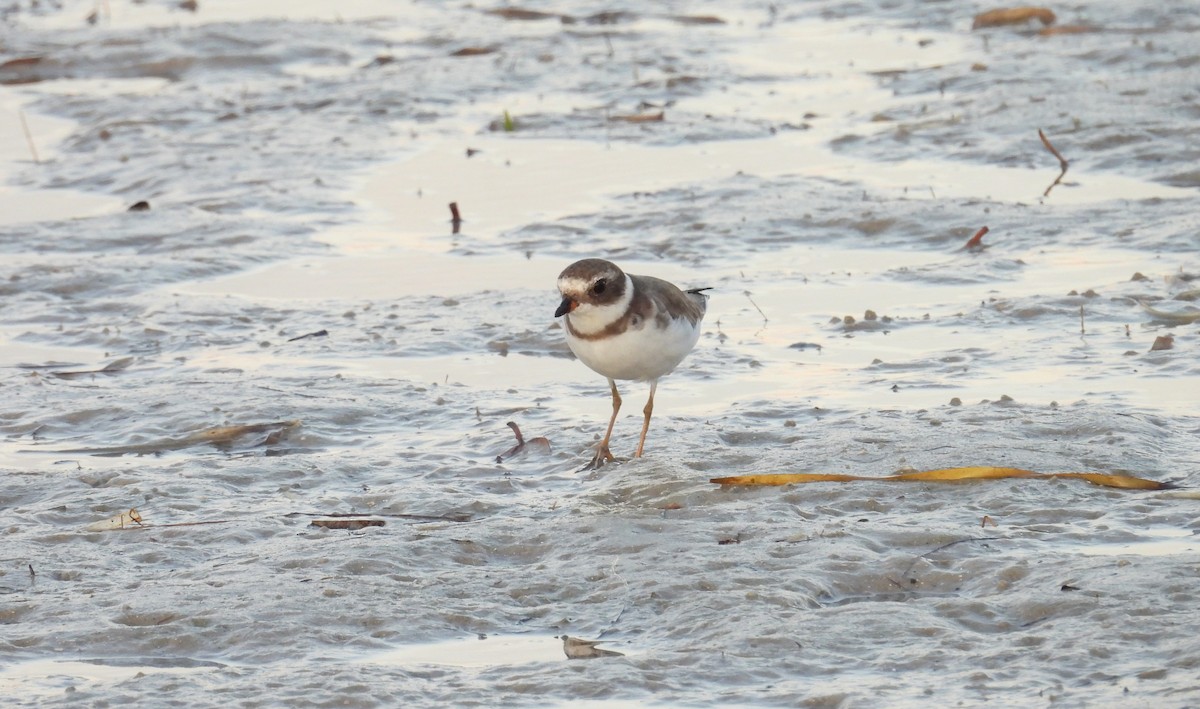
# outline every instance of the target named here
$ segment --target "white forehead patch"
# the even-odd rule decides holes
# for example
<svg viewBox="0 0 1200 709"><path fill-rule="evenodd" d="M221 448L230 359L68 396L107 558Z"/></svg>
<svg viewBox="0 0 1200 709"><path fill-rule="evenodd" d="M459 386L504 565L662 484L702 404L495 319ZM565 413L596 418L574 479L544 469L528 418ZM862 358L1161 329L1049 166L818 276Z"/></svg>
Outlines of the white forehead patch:
<svg viewBox="0 0 1200 709"><path fill-rule="evenodd" d="M581 294L587 292L591 285L591 282L577 277L561 277L557 283L560 293L567 294Z"/></svg>

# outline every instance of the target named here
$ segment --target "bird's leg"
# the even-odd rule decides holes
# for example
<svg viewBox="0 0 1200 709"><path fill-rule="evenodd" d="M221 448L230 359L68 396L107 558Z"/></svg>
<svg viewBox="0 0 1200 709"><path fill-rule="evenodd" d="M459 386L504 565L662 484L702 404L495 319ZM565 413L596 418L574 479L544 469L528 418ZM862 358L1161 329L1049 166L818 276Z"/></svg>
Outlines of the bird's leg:
<svg viewBox="0 0 1200 709"><path fill-rule="evenodd" d="M611 390L613 410L606 432L604 439L599 443L595 455L587 469L597 469L606 463L615 460L609 449L609 442L622 401L614 381L610 377L609 382Z"/></svg>
<svg viewBox="0 0 1200 709"><path fill-rule="evenodd" d="M635 457L642 457L644 445L648 430L653 409L653 402L657 384L657 380L655 378L651 383L650 391L648 400L643 410L644 416L644 422Z"/></svg>

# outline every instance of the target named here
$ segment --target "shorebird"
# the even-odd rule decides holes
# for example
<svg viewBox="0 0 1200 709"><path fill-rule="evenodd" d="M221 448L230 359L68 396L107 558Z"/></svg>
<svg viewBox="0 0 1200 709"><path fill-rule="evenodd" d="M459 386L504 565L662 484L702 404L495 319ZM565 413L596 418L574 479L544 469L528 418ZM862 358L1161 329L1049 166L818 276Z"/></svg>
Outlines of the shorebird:
<svg viewBox="0 0 1200 709"><path fill-rule="evenodd" d="M593 469L615 459L609 449L609 442L622 401L615 380L649 381L649 398L643 410L644 421L635 457L642 456L650 422L658 379L674 370L697 343L706 306L705 288L682 290L667 281L652 277L627 274L607 260L591 258L574 262L559 275L557 285L563 299L554 316L563 318L568 346L580 361L609 380L612 398L612 414L606 432L588 468Z"/></svg>

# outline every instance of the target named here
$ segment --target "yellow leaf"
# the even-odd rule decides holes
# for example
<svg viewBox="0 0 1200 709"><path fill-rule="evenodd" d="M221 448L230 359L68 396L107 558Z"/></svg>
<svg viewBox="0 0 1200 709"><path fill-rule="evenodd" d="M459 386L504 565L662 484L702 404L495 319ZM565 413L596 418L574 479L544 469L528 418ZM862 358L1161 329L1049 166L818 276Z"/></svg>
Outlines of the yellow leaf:
<svg viewBox="0 0 1200 709"><path fill-rule="evenodd" d="M1020 469L984 466L968 467L941 469L896 475L886 479L918 481L951 481L1010 478L1036 477L1039 475L1032 471Z"/></svg>
<svg viewBox="0 0 1200 709"><path fill-rule="evenodd" d="M712 478L710 482L722 485L771 486L820 482L881 481L896 482L949 482L1014 478L1029 478L1046 479L1057 478L1080 479L1095 485L1123 489L1160 490L1172 487L1170 483L1151 480L1120 474L1090 473L1041 473L1015 468L984 466L975 466L906 473L883 477L858 476L842 474L796 473L774 474L757 474Z"/></svg>
<svg viewBox="0 0 1200 709"><path fill-rule="evenodd" d="M1095 485L1126 489L1156 490L1169 488L1170 484L1119 474L1085 473L1059 473L1045 475L1045 477L1068 478L1075 478L1084 480Z"/></svg>

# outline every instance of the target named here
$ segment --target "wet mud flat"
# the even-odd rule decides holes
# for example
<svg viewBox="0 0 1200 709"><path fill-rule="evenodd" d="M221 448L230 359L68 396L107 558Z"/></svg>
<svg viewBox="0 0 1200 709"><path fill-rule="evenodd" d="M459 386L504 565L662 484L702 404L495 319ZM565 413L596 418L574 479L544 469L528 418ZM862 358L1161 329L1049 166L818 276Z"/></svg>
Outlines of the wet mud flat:
<svg viewBox="0 0 1200 709"><path fill-rule="evenodd" d="M426 3L238 4L16 2L0 19L0 285L0 697L11 707L179 702L194 706L661 704L665 706L1194 705L1199 701L1197 620L1200 346L1195 97L1196 29L1182 10L1145 3L1056 8L1055 35L1039 21L971 30L978 7L949 9L918 3L695 4L642 8L555 2L523 7ZM610 411L605 381L571 358L553 318L555 276L570 261L594 255L684 285L714 287L699 345L659 389L645 458L579 473ZM868 476L969 465L1129 474L1175 487L1131 492L1067 480L1007 479L950 484L871 481L766 487L715 486L710 478L750 473L840 473ZM646 385L625 384L613 452L633 452ZM590 639L619 654L569 661L561 636ZM514 455L513 421L532 444ZM465 220L451 230L450 201Z"/></svg>

